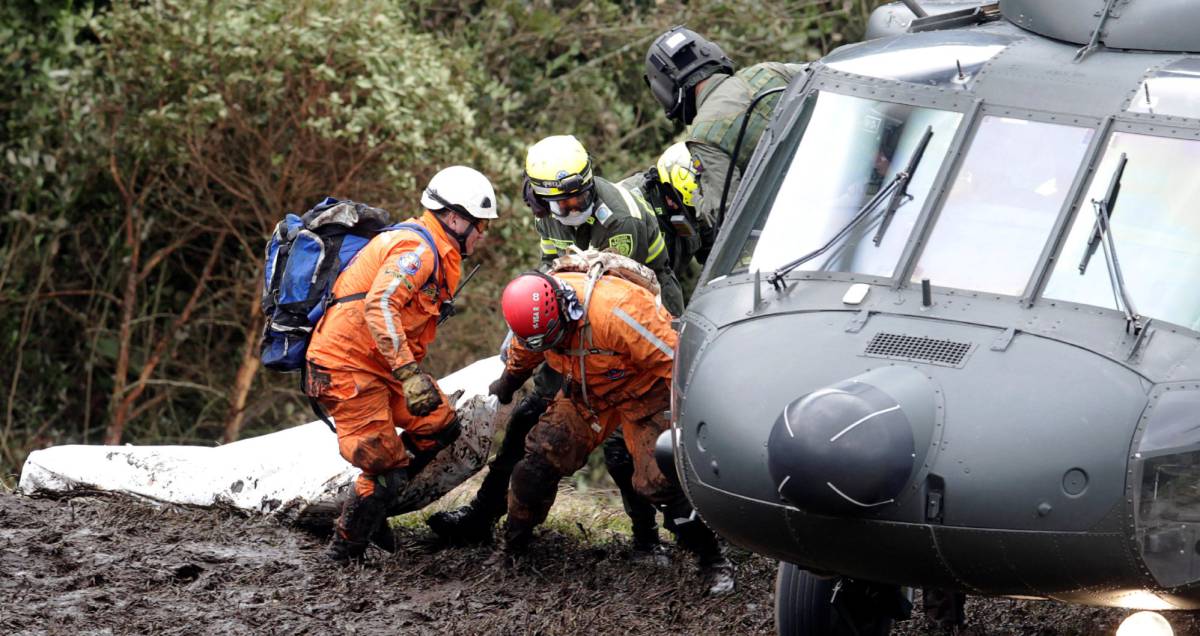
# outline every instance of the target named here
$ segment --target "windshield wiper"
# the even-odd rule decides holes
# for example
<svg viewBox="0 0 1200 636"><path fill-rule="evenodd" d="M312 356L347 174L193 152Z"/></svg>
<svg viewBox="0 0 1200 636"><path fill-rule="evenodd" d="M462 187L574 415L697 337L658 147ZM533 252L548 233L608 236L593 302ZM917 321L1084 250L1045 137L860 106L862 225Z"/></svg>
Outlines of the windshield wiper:
<svg viewBox="0 0 1200 636"><path fill-rule="evenodd" d="M1119 196L1122 177L1127 163L1127 155L1122 152L1115 170L1111 178L1109 187L1103 200L1099 201L1092 200L1094 206L1103 205L1105 214L1105 226L1109 221L1116 206L1117 197ZM1101 221L1098 217L1095 222L1084 254L1078 268L1081 275L1085 274L1088 265L1103 237Z"/></svg>
<svg viewBox="0 0 1200 636"><path fill-rule="evenodd" d="M819 248L776 269L767 280L778 290L781 290L784 277L799 266L823 254L846 235L860 222L887 196L896 188L900 178L898 173L858 211L832 238Z"/></svg>
<svg viewBox="0 0 1200 636"><path fill-rule="evenodd" d="M1081 275L1085 274L1088 263L1098 243L1103 250L1109 275L1109 281L1114 293L1114 303L1124 312L1126 319L1126 330L1138 334L1142 330L1141 317L1137 312L1126 286L1120 266L1111 229L1110 222L1120 190L1121 181L1127 162L1126 154L1122 153L1113 174L1104 199L1091 201L1097 218L1079 269Z"/></svg>
<svg viewBox="0 0 1200 636"><path fill-rule="evenodd" d="M908 202L904 199L911 200L913 197L907 193L907 189L913 175L918 167L929 142L933 134L932 126L928 126L917 146L905 170L897 174L897 187L893 192L891 198L882 218L881 223L873 239L874 246L879 246L886 232L895 213L902 204Z"/></svg>
<svg viewBox="0 0 1200 636"><path fill-rule="evenodd" d="M928 127L926 132L910 160L909 169L898 173L865 204L860 208L858 212L823 245L815 250L776 269L767 279L777 291L782 291L784 278L789 273L805 263L823 254L842 239L874 209L885 197L892 196L887 213L893 214L900 205L900 199L904 196L903 191L907 186L908 181L932 135L932 127ZM896 192L901 192L900 197L896 196ZM882 238L877 232L877 238ZM878 239L874 244L879 245Z"/></svg>

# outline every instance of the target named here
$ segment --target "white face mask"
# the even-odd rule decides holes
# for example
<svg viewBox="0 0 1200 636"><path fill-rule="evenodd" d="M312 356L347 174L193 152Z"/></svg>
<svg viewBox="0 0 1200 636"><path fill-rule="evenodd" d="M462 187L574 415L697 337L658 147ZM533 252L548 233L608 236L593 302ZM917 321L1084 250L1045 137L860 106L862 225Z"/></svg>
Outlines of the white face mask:
<svg viewBox="0 0 1200 636"><path fill-rule="evenodd" d="M560 216L560 211L557 201L549 201L549 206L554 219L566 226L576 227L585 223L591 216L594 208L594 204L589 206L585 209L572 212L564 216Z"/></svg>

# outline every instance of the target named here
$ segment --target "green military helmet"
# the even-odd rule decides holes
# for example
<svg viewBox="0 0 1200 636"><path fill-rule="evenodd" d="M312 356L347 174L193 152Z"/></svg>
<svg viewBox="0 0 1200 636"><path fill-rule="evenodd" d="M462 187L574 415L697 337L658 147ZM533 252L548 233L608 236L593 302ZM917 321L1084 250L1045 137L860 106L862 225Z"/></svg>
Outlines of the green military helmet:
<svg viewBox="0 0 1200 636"><path fill-rule="evenodd" d="M690 125L696 114L694 87L705 79L716 73L732 74L734 70L733 62L719 46L683 26L675 26L656 38L647 52L645 80L655 98L664 108L668 118L679 120L686 125Z"/></svg>

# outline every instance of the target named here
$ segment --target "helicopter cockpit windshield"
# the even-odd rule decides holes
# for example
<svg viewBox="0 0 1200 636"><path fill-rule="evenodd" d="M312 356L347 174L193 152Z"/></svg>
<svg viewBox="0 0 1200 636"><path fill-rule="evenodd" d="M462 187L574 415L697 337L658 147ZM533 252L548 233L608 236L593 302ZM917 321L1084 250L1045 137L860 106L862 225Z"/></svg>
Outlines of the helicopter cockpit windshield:
<svg viewBox="0 0 1200 636"><path fill-rule="evenodd" d="M933 131L921 161L908 183L903 197L877 247L873 240L889 206L880 205L846 233L844 239L819 257L801 265L806 270L857 272L890 278L962 118L961 113L903 105L818 91L808 97L802 114L801 139L790 140L795 152L779 184L771 208L757 218L734 266L734 270L772 270L827 243L906 167L929 129Z"/></svg>
<svg viewBox="0 0 1200 636"><path fill-rule="evenodd" d="M1121 179L1121 193L1118 209L1111 217L1111 232L1119 250L1125 282L1138 298L1138 311L1146 316L1200 331L1200 296L1195 292L1200 286L1200 217L1195 212L1200 196L1200 183L1193 178L1194 168L1200 161L1200 141L1168 138L1117 131L1111 135L1096 173L1102 177L1094 179L1084 199L1086 212L1090 210L1089 201L1103 199L1108 185L1107 175L1111 174L1123 152L1128 156L1128 165ZM1082 276L1077 267L1086 248L1095 220L1094 215L1079 213L1075 220L1044 293L1044 297L1116 309L1108 271L1103 267L1089 267Z"/></svg>

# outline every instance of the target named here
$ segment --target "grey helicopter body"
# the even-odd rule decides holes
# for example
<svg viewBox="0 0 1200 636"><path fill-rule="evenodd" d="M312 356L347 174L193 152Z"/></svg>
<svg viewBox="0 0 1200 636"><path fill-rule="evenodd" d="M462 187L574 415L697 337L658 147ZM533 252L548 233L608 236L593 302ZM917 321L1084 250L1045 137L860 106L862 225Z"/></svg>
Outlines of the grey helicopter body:
<svg viewBox="0 0 1200 636"><path fill-rule="evenodd" d="M867 41L842 48L810 66L785 92L754 155L693 299L682 318L673 397L674 462L686 491L705 521L732 542L805 571L893 585L1155 610L1200 608L1200 92L1200 9L1200 3L1177 0L1005 0L994 2L922 2L932 16L918 20L901 4L876 10Z"/></svg>

